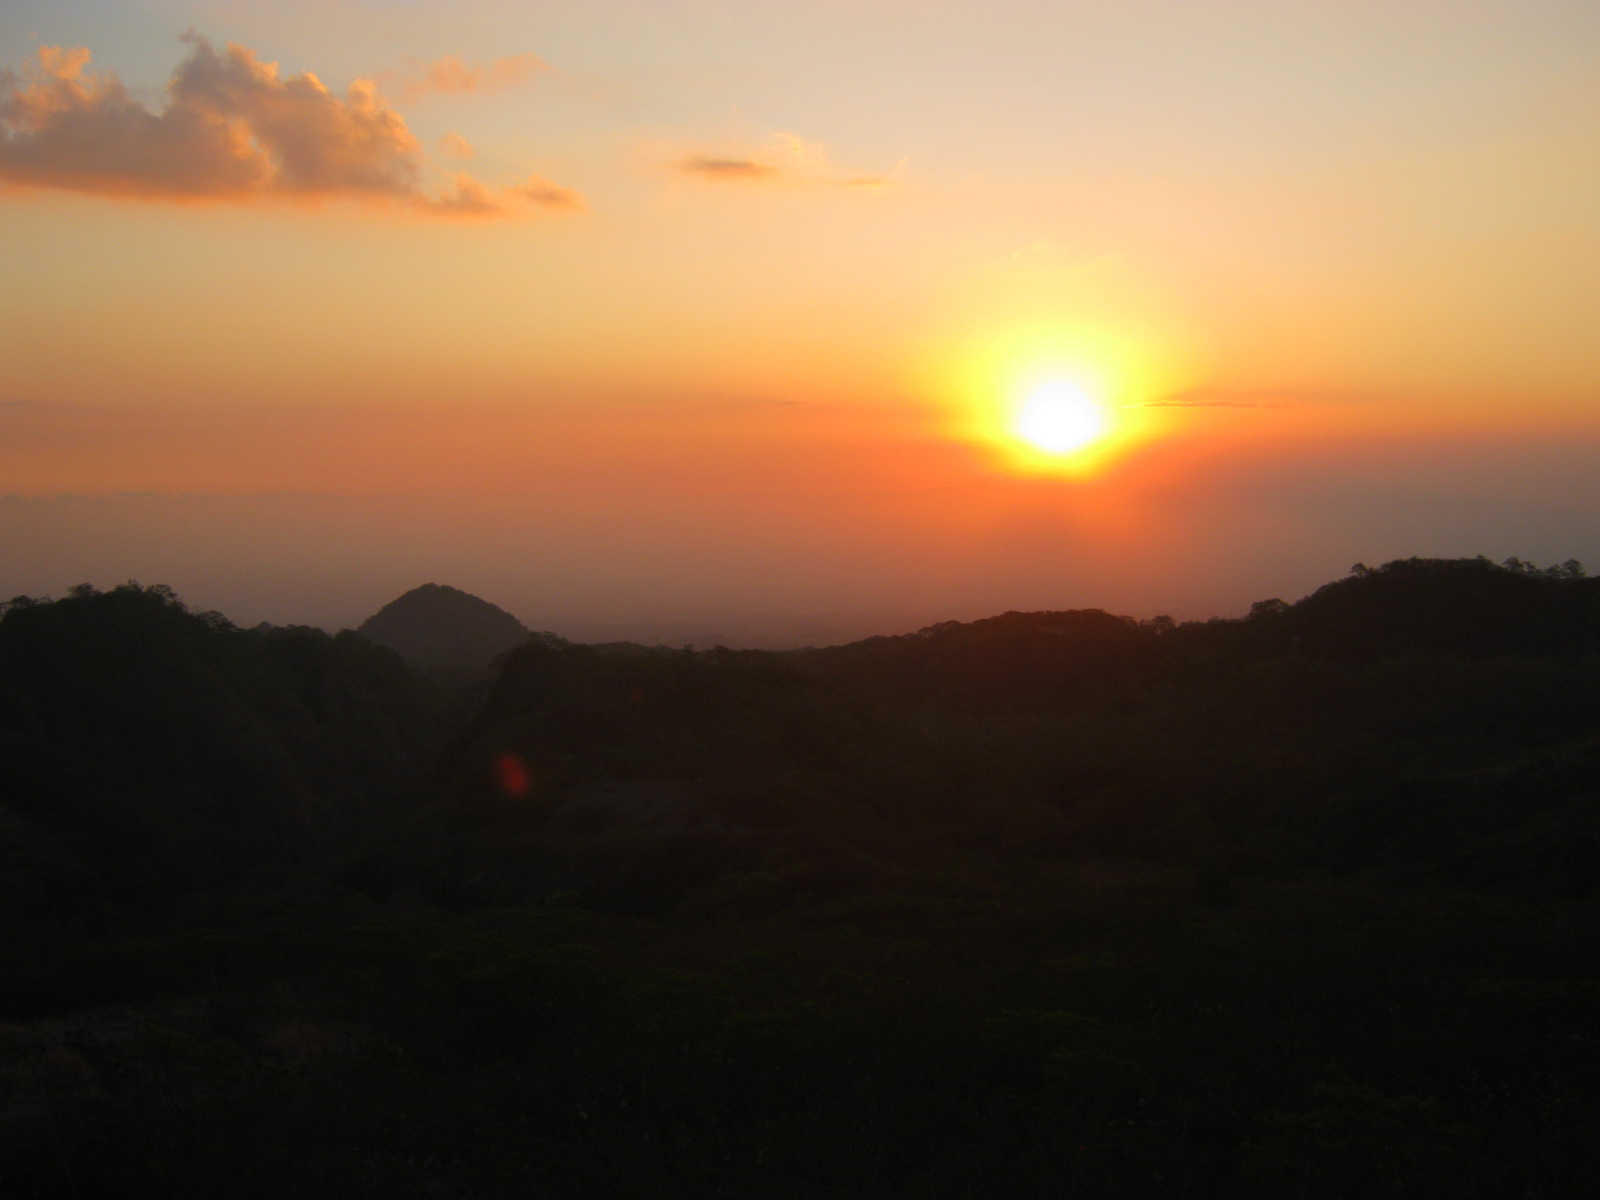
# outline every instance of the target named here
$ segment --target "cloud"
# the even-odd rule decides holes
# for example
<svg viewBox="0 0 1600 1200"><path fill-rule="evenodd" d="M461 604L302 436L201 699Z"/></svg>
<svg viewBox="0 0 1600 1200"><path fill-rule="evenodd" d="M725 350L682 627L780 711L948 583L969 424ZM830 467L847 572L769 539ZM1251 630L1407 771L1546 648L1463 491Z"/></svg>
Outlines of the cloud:
<svg viewBox="0 0 1600 1200"><path fill-rule="evenodd" d="M678 160L674 166L680 173L707 180L723 182L784 180L793 183L846 187L862 189L880 189L894 185L891 175L841 176L829 161L825 148L821 144L807 141L791 133L779 131L771 135L771 146L761 155L692 153Z"/></svg>
<svg viewBox="0 0 1600 1200"><path fill-rule="evenodd" d="M431 63L412 60L404 73L388 72L378 78L385 87L393 87L402 100L411 101L431 93L462 94L490 94L518 86L538 75L551 71L549 65L532 53L523 53L501 58L483 66L470 66L454 55L447 55Z"/></svg>
<svg viewBox="0 0 1600 1200"><path fill-rule="evenodd" d="M370 81L357 80L341 98L310 72L281 77L276 63L261 62L249 48L229 43L220 53L204 37L188 34L190 50L167 83L165 108L148 109L112 74L94 75L87 48L44 47L27 78L0 76L0 182L105 195L181 201L299 201L346 198L387 201L442 215L482 215L512 212L519 192L502 190L497 200L483 184L459 176L453 192L435 199L421 191L421 146Z"/></svg>
<svg viewBox="0 0 1600 1200"><path fill-rule="evenodd" d="M585 211L587 206L582 196L576 191L559 186L532 175L524 184L507 189L511 193L530 203L546 208Z"/></svg>
<svg viewBox="0 0 1600 1200"><path fill-rule="evenodd" d="M1331 393L1288 387L1275 387L1238 389L1219 387L1199 387L1171 394L1162 398L1128 406L1134 408L1282 409L1340 399Z"/></svg>
<svg viewBox="0 0 1600 1200"><path fill-rule="evenodd" d="M507 199L551 210L581 212L588 209L580 193L532 176L523 184L492 190L468 175L460 174L455 178L452 190L443 196L424 202L430 210L441 215L464 217L494 217L506 215L509 210Z"/></svg>
<svg viewBox="0 0 1600 1200"><path fill-rule="evenodd" d="M462 160L469 160L475 157L475 149L466 139L457 133L451 132L443 136L439 142L440 148L451 157Z"/></svg>
<svg viewBox="0 0 1600 1200"><path fill-rule="evenodd" d="M1179 407L1188 408L1265 408L1276 409L1292 407L1289 403L1280 401L1251 400L1203 399L1171 398L1145 402L1126 407L1141 408Z"/></svg>
<svg viewBox="0 0 1600 1200"><path fill-rule="evenodd" d="M684 173L714 180L751 180L772 178L781 174L777 168L748 158L715 157L704 155L694 155L678 163L678 169Z"/></svg>
<svg viewBox="0 0 1600 1200"><path fill-rule="evenodd" d="M504 206L485 185L465 174L458 174L455 179L452 190L440 197L425 202L429 209L442 215L469 217L497 216L503 214Z"/></svg>

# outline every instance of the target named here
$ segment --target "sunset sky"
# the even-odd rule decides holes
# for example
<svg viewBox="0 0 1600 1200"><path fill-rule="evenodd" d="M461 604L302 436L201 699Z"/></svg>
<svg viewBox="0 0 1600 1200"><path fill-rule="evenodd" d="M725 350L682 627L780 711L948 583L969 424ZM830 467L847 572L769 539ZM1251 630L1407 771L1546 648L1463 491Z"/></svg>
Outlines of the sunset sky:
<svg viewBox="0 0 1600 1200"><path fill-rule="evenodd" d="M567 636L829 640L1017 609L1100 607L1141 617L1236 615L1269 595L1293 600L1353 564L1413 555L1600 561L1600 11L1594 0L683 0L5 0L0 33L0 594L59 595L75 583L159 582L238 621L351 625L419 582L452 583ZM1059 454L1020 439L1017 421L1040 394L1087 405L1100 434Z"/></svg>

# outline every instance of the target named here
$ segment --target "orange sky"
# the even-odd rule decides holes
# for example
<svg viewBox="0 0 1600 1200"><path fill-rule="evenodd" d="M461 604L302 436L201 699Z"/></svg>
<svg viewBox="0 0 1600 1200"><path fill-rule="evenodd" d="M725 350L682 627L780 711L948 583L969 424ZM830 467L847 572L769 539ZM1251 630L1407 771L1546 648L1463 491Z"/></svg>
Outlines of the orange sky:
<svg viewBox="0 0 1600 1200"><path fill-rule="evenodd" d="M848 3L202 3L197 0L18 2L0 20L0 253L9 282L0 300L0 592L56 595L77 581L159 580L238 619L348 624L427 578L480 592L533 624L580 636L671 626L737 638L831 636L1017 608L1101 606L1144 616L1233 614L1266 594L1294 598L1362 558L1475 553L1600 564L1590 479L1600 433L1600 342L1588 327L1600 301L1600 10L1574 2L1320 2ZM1105 408L1113 437L1069 463L1021 451L1006 429L1030 389L1054 379L1080 385Z"/></svg>

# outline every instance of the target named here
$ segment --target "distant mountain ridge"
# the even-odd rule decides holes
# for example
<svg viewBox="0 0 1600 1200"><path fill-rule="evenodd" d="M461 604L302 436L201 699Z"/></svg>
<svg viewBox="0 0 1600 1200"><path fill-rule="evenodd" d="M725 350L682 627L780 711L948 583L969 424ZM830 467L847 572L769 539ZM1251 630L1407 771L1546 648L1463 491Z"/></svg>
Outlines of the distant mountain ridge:
<svg viewBox="0 0 1600 1200"><path fill-rule="evenodd" d="M429 582L399 596L361 624L357 632L374 642L392 648L413 665L485 667L500 653L525 641L531 632L519 620L496 605L454 587Z"/></svg>

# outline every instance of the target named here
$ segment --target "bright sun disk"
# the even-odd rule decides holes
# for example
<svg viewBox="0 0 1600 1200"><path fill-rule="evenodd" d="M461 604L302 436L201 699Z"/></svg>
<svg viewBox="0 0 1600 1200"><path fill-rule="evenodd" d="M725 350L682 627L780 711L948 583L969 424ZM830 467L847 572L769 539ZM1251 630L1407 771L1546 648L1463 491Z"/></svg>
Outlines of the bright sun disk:
<svg viewBox="0 0 1600 1200"><path fill-rule="evenodd" d="M1106 430L1106 415L1100 405L1080 387L1074 384L1055 382L1041 386L1031 393L1018 412L1015 424L1016 435L1035 448L1053 454L1065 454L1082 448L1100 437Z"/></svg>

